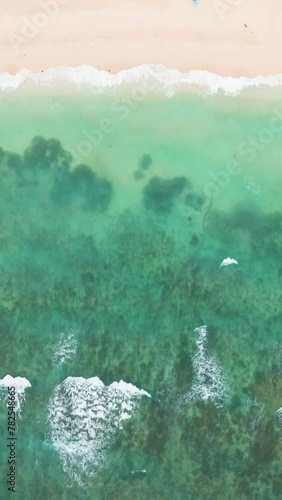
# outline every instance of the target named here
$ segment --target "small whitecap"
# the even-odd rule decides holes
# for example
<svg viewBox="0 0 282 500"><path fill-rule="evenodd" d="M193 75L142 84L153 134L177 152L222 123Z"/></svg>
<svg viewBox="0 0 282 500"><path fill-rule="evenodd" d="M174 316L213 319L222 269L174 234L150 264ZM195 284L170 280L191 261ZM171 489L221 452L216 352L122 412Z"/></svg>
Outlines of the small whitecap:
<svg viewBox="0 0 282 500"><path fill-rule="evenodd" d="M221 263L219 267L219 268L231 265L233 264L238 265L238 261L232 258L228 257L224 259Z"/></svg>
<svg viewBox="0 0 282 500"><path fill-rule="evenodd" d="M7 375L2 379L0 379L0 393L2 398L8 403L8 387L15 387L15 410L20 417L22 406L25 400L25 390L31 387L29 380L24 377L14 377Z"/></svg>
<svg viewBox="0 0 282 500"><path fill-rule="evenodd" d="M282 425L282 407L277 410L277 415L280 422Z"/></svg>

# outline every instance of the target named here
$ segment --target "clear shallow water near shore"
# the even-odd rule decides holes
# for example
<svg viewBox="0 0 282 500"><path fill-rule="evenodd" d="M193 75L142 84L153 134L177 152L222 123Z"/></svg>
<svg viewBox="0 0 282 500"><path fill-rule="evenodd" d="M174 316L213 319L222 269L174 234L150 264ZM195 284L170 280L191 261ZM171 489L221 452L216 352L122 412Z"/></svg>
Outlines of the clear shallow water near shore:
<svg viewBox="0 0 282 500"><path fill-rule="evenodd" d="M278 95L272 98L249 91L233 97L219 95L203 97L192 93L168 98L153 96L137 101L130 92L117 102L115 96L69 96L3 95L0 104L2 122L0 152L1 185L0 258L1 282L1 380L6 375L25 377L32 386L26 388L17 430L17 498L162 499L275 499L281 496L282 432L278 411L282 404L281 290L282 271L281 256L282 241L281 172L282 102ZM2 491L6 494L7 453L6 442L7 414L2 401L0 419L3 440L0 448ZM225 257L235 258L240 264L218 269Z"/></svg>

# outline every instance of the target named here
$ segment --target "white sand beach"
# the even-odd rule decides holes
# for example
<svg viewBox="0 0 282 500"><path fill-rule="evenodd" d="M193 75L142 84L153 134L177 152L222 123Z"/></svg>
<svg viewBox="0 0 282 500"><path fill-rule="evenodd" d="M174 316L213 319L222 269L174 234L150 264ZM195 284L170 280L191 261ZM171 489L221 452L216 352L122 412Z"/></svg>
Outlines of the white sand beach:
<svg viewBox="0 0 282 500"><path fill-rule="evenodd" d="M162 64L169 68L175 68L185 72L192 70L206 70L225 76L245 76L268 75L282 73L282 61L280 55L282 43L282 32L281 28L282 4L280 0L269 0L265 2L254 0L199 0L195 3L191 0L92 0L14 0L11 4L3 3L0 7L0 46L1 50L0 71L14 74L23 68L36 72L60 65L76 67L84 63L112 73L147 63Z"/></svg>

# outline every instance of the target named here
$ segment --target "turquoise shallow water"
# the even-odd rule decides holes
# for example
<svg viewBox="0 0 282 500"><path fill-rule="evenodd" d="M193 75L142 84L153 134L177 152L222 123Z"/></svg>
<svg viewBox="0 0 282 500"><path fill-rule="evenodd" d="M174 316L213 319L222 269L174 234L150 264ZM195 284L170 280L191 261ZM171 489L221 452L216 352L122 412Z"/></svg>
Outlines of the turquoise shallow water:
<svg viewBox="0 0 282 500"><path fill-rule="evenodd" d="M282 406L281 286L282 275L281 252L282 247L281 166L282 102L280 98L244 93L237 97L182 95L167 99L156 96L134 103L110 97L81 96L65 97L26 95L1 96L0 108L2 116L0 162L0 236L1 380L7 375L25 377L31 385L20 398L21 414L17 414L16 498L107 499L274 499L281 498L282 432L279 410ZM8 498L6 479L8 468L6 388L1 391L1 498ZM218 268L226 257L238 260L238 264Z"/></svg>

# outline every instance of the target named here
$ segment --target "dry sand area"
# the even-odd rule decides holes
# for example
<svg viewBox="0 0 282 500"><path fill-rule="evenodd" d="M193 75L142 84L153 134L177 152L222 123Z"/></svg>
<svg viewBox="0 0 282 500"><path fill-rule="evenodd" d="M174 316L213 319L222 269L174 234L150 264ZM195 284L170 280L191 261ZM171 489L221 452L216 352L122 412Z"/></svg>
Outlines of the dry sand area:
<svg viewBox="0 0 282 500"><path fill-rule="evenodd" d="M195 4L190 0L14 0L10 3L1 1L0 12L0 72L16 73L24 67L36 73L58 65L73 66L87 64L113 73L146 63L160 64L186 72L192 70L206 70L225 76L247 76L266 75L282 73L282 60L281 56L282 40L281 20L282 16L282 0L197 0Z"/></svg>

